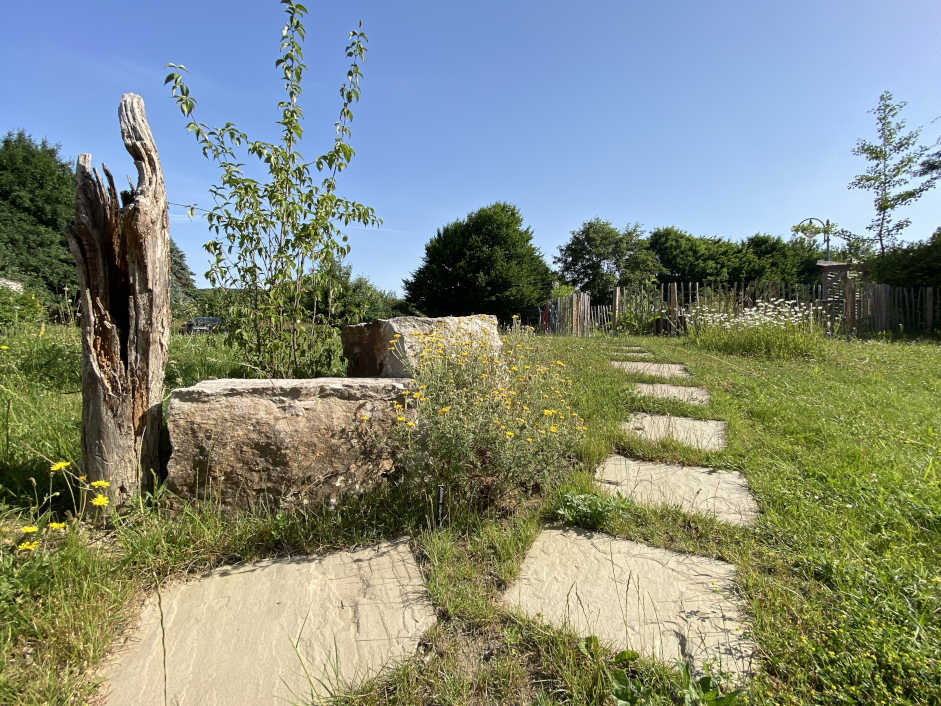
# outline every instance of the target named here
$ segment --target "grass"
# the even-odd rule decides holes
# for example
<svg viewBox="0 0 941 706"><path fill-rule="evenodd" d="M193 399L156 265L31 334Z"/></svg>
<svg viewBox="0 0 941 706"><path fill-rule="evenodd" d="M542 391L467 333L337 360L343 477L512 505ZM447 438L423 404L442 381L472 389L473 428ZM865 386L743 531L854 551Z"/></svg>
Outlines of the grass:
<svg viewBox="0 0 941 706"><path fill-rule="evenodd" d="M430 493L409 483L379 489L333 510L221 514L209 505L170 507L160 500L129 511L107 527L72 522L63 534L41 529L42 550L17 553L21 526L66 518L63 494L38 511L52 461L78 459L77 341L72 331L51 328L40 338L34 329L1 336L0 389L9 431L0 444L0 703L64 703L89 700L95 689L94 669L117 633L127 625L142 594L172 577L260 557L317 553L409 534L438 617L415 657L335 698L348 704L604 703L615 652L498 607L497 599L517 575L522 558L542 525L566 521L661 547L734 562L753 637L760 647L761 667L743 697L748 703L937 703L941 698L941 486L937 476L940 463L941 347L929 344L826 341L811 357L776 358L711 351L683 338L523 339L526 359L548 371L536 386L517 381L517 397L564 392L565 403L582 416L587 432L569 429L551 459L515 455L520 427L501 429L489 418L507 398L489 399L472 426L472 438L503 444L505 467L529 469L505 482L499 502L449 502L449 525L436 530ZM673 508L647 507L601 495L591 483L592 468L611 453L737 470L746 476L762 513L754 529L736 528ZM694 374L672 382L706 386L713 398L705 407L638 397L628 383L649 380L608 366L622 345L640 345L654 354L653 361L685 362ZM667 442L650 445L620 430L620 424L633 410L727 420L728 450L706 454ZM450 414L474 415L474 395L446 401L450 380L424 382L430 437L400 426L413 456L428 448L438 460L453 457L445 472L458 473L465 436ZM173 339L167 377L171 388L208 377L252 374L230 350L208 338ZM631 662L626 674L647 691L646 703L683 703L692 688L680 669L642 659ZM563 389L552 375L560 371L572 383Z"/></svg>

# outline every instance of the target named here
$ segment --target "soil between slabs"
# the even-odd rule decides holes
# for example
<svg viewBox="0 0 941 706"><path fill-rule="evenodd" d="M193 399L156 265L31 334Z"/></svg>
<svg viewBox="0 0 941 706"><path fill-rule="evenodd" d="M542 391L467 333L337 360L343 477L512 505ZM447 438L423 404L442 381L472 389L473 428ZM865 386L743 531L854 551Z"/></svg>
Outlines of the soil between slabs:
<svg viewBox="0 0 941 706"><path fill-rule="evenodd" d="M612 495L620 494L641 504L679 506L683 511L713 516L724 522L746 526L753 525L759 510L743 476L735 471L718 471L707 468L669 464L631 459L618 455L610 455L596 470L595 478L601 490Z"/></svg>
<svg viewBox="0 0 941 706"><path fill-rule="evenodd" d="M675 553L598 533L576 530L544 530L536 539L524 561L518 578L503 597L502 603L555 625L566 627L583 636L596 635L618 649L632 649L645 656L671 663L688 658L698 670L706 664L739 677L750 673L755 646L746 636L740 601L734 596L734 566L717 560Z"/></svg>
<svg viewBox="0 0 941 706"><path fill-rule="evenodd" d="M352 552L339 552L319 557L273 560L219 569L203 579L172 585L146 600L137 629L125 638L104 668L103 703L114 706L164 704L164 683L167 704L198 705L292 703L327 694L331 690L377 674L388 663L413 653L422 634L435 623L435 615L406 539ZM166 652L166 682L164 678L164 644Z"/></svg>

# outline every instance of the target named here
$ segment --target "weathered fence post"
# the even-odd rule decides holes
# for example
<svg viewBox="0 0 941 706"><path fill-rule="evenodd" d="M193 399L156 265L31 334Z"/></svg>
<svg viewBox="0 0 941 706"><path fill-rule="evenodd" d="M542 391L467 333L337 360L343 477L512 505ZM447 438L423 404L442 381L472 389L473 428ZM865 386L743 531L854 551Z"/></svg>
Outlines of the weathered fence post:
<svg viewBox="0 0 941 706"><path fill-rule="evenodd" d="M83 347L82 382L82 464L89 481L108 480L110 501L119 505L147 485L153 473L160 473L160 438L163 386L170 326L168 212L163 174L140 95L124 94L119 105L118 116L124 146L134 160L139 175L133 191L122 191L120 205L111 173L102 165L107 185L91 167L91 154L78 156L75 220L66 234L78 269Z"/></svg>

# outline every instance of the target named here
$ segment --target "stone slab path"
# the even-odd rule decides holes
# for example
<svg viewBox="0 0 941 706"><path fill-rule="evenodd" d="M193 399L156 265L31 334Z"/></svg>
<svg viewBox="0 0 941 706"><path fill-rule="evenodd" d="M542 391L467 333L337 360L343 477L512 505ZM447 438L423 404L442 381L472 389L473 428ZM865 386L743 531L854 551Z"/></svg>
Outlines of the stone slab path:
<svg viewBox="0 0 941 706"><path fill-rule="evenodd" d="M725 422L714 420L702 420L666 415L658 415L642 413L636 413L626 422L621 425L623 430L639 435L648 440L654 442L666 439L671 439L688 446L706 451L717 451L726 448L725 433Z"/></svg>
<svg viewBox="0 0 941 706"><path fill-rule="evenodd" d="M611 361L611 364L615 367L625 371L666 378L673 377L689 377L690 375L685 365L668 363L656 363L640 361L633 362L627 361Z"/></svg>
<svg viewBox="0 0 941 706"><path fill-rule="evenodd" d="M643 359L652 358L654 354L647 352L623 351L616 351L615 355L626 357Z"/></svg>
<svg viewBox="0 0 941 706"><path fill-rule="evenodd" d="M635 383L634 388L639 395L668 399L673 399L692 404L702 404L710 402L710 394L705 388L657 383Z"/></svg>
<svg viewBox="0 0 941 706"><path fill-rule="evenodd" d="M743 476L737 472L712 470L707 468L669 464L631 459L618 455L611 455L597 468L595 478L600 488L611 495L620 494L639 503L658 506L677 506L684 511L714 516L720 521L747 526L753 524L759 510Z"/></svg>
<svg viewBox="0 0 941 706"><path fill-rule="evenodd" d="M721 561L671 552L602 534L578 530L545 530L539 535L525 558L518 578L503 597L504 604L555 625L567 627L581 635L595 635L620 649L627 648L670 663L689 657L698 668L709 660L730 673L741 675L750 671L755 646L745 638L741 606L734 596L734 566Z"/></svg>
<svg viewBox="0 0 941 706"><path fill-rule="evenodd" d="M435 623L435 614L429 602L420 572L405 539L352 552L340 552L316 558L281 559L219 569L201 580L171 585L146 601L138 626L105 665L104 703L115 706L164 704L164 684L167 703L185 706L295 703L326 694L331 688L377 674L388 662L412 654L421 635Z"/></svg>

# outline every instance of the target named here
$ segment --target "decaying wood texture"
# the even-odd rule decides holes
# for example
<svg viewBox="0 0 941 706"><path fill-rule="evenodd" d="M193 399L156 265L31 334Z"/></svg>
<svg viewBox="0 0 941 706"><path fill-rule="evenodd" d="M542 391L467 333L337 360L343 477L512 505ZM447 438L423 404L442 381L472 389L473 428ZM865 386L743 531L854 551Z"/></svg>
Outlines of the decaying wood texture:
<svg viewBox="0 0 941 706"><path fill-rule="evenodd" d="M138 491L148 488L154 475L160 473L160 440L163 388L170 328L169 291L169 224L164 180L154 140L146 120L143 99L135 94L123 95L117 114L124 146L134 160L138 173L137 186L118 195L110 171L102 164L105 182L91 166L91 155L83 154L78 157L75 219L68 231L68 241L78 270L83 351L82 462L88 481L108 480L111 503L121 504Z"/></svg>

